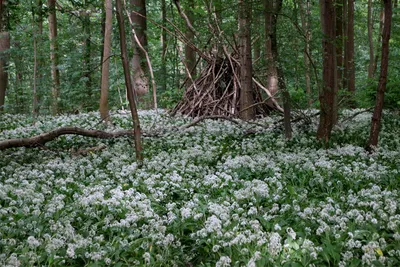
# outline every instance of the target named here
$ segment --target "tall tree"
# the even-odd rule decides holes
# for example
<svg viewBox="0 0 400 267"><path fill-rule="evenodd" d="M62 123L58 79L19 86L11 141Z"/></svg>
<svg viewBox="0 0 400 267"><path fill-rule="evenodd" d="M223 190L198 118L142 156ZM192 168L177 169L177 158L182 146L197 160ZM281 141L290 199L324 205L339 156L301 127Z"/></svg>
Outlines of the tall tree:
<svg viewBox="0 0 400 267"><path fill-rule="evenodd" d="M167 23L166 0L161 0L162 18L162 31L161 36L162 44L161 67L161 73L162 81L161 85L162 87L162 91L165 92L167 87L167 66L166 62L167 48L167 34L166 27Z"/></svg>
<svg viewBox="0 0 400 267"><path fill-rule="evenodd" d="M190 71L192 77L196 75L196 53L194 49L192 48L191 44L194 43L194 32L188 27L186 31L185 36L189 43L185 45L185 59L187 66ZM189 23L192 24L194 21L194 15L193 11L195 7L195 1L188 1L188 5L185 12L187 15Z"/></svg>
<svg viewBox="0 0 400 267"><path fill-rule="evenodd" d="M391 31L392 17L392 0L383 0L384 4L384 8L385 16L384 21L382 41L381 64L380 76L377 91L375 106L372 118L370 134L367 146L367 150L371 151L378 145L378 141L381 123L382 112L384 100L384 96L386 87L387 79L389 56L389 43Z"/></svg>
<svg viewBox="0 0 400 267"><path fill-rule="evenodd" d="M127 93L131 112L133 122L134 130L134 138L136 158L140 166L143 160L142 148L141 137L141 131L139 118L136 106L136 102L133 85L131 79L126 41L125 28L123 14L123 9L122 5L121 0L116 0L116 14L118 23L120 40L120 45L122 62L124 71L124 75Z"/></svg>
<svg viewBox="0 0 400 267"><path fill-rule="evenodd" d="M241 89L240 94L240 117L245 120L250 120L255 118L254 97L253 93L252 72L252 63L251 32L252 0L239 0L239 18L239 25L240 61L241 65L240 78Z"/></svg>
<svg viewBox="0 0 400 267"><path fill-rule="evenodd" d="M273 96L277 93L278 89L278 71L276 65L277 40L276 29L277 16L276 7L276 0L264 0L265 20L265 35L266 40L265 53L267 65L267 69L268 89ZM271 101L268 101L269 105L272 105Z"/></svg>
<svg viewBox="0 0 400 267"><path fill-rule="evenodd" d="M58 54L57 31L56 5L56 0L48 0L48 7L49 11L48 20L49 28L50 50L51 69L52 87L52 104L51 111L54 116L59 112L58 100L60 92L59 93L60 83L60 75L58 67L58 58L59 58Z"/></svg>
<svg viewBox="0 0 400 267"><path fill-rule="evenodd" d="M367 22L368 32L369 52L369 58L368 77L371 79L374 75L374 56L373 37L373 29L372 10L372 0L368 0L368 5Z"/></svg>
<svg viewBox="0 0 400 267"><path fill-rule="evenodd" d="M8 82L8 73L7 69L8 57L8 51L10 48L10 35L8 31L7 22L8 24L7 17L7 0L0 0L0 111L4 111L5 98Z"/></svg>
<svg viewBox="0 0 400 267"><path fill-rule="evenodd" d="M32 9L32 14L34 23L36 23L35 28L33 40L34 48L34 72L32 107L32 114L36 116L39 112L39 94L38 89L39 85L42 80L42 76L41 71L43 67L44 63L40 55L40 45L42 40L43 30L43 0L36 0L35 4Z"/></svg>
<svg viewBox="0 0 400 267"><path fill-rule="evenodd" d="M103 57L102 67L101 84L100 110L100 116L103 121L109 121L108 97L109 77L110 56L111 52L111 45L112 23L112 0L105 0L105 9L106 17L104 34Z"/></svg>
<svg viewBox="0 0 400 267"><path fill-rule="evenodd" d="M336 11L336 49L337 71L337 78L338 89L339 91L342 87L343 69L343 60L344 56L343 49L343 39L344 41L343 34L343 12L344 0L338 0L335 5Z"/></svg>
<svg viewBox="0 0 400 267"><path fill-rule="evenodd" d="M137 95L143 95L149 92L149 81L145 73L146 68L146 58L144 53L139 46L132 35L133 54L132 58L133 84L134 88ZM146 33L147 29L146 10L146 0L130 0L132 10L131 15L131 19L137 36L141 45L147 50L147 37Z"/></svg>
<svg viewBox="0 0 400 267"><path fill-rule="evenodd" d="M88 97L91 98L92 94L92 77L91 72L92 74L91 67L91 28L90 11L85 11L83 15L82 24L83 22L84 42L85 44L83 54L83 74L85 78L85 85L87 92ZM89 10L88 5L88 1L84 0L84 7L88 10Z"/></svg>
<svg viewBox="0 0 400 267"><path fill-rule="evenodd" d="M302 27L305 37L304 55L303 54L304 59L305 71L306 91L308 98L308 103L310 107L312 103L311 81L310 68L310 63L311 51L310 47L311 37L311 29L310 25L311 15L311 7L310 0L306 0L306 1L305 5L302 0L300 0L299 6L300 10L300 14Z"/></svg>
<svg viewBox="0 0 400 267"><path fill-rule="evenodd" d="M347 65L346 70L347 90L352 94L354 94L355 90L355 74L354 51L354 0L347 0L348 5L347 8L347 26L346 49L345 53L347 54L345 58L346 58L346 60L345 64Z"/></svg>
<svg viewBox="0 0 400 267"><path fill-rule="evenodd" d="M327 143L329 140L334 123L336 110L335 103L337 82L336 59L336 48L335 41L336 37L335 28L335 8L333 0L320 0L320 8L322 27L323 35L324 35L322 44L323 50L323 87L320 91L319 95L320 105L320 119L317 134L317 138Z"/></svg>

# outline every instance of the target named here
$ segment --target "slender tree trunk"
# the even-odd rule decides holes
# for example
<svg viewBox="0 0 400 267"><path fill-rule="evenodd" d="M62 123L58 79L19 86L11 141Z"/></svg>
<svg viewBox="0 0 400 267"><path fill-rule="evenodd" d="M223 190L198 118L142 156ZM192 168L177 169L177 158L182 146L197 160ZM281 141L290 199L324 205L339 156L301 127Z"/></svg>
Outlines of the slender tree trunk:
<svg viewBox="0 0 400 267"><path fill-rule="evenodd" d="M335 29L335 8L333 0L320 0L321 18L323 34L324 34L323 43L323 87L319 94L320 106L320 120L317 132L317 138L324 141L326 144L329 140L334 123L335 114L336 110L335 103L337 83L336 74L337 76L336 65L336 49L335 40L336 36Z"/></svg>
<svg viewBox="0 0 400 267"><path fill-rule="evenodd" d="M10 36L7 27L7 11L6 13L7 5L7 0L0 0L0 112L4 111L5 96L8 84L8 74L7 70L8 58L8 51L10 48Z"/></svg>
<svg viewBox="0 0 400 267"><path fill-rule="evenodd" d="M244 111L240 113L240 117L245 120L250 120L255 118L255 110L253 105L254 103L253 89L252 78L252 61L251 34L251 27L252 5L250 0L239 0L239 31L240 53L241 70L240 75L240 83L241 87L240 96L240 110Z"/></svg>
<svg viewBox="0 0 400 267"><path fill-rule="evenodd" d="M10 48L10 37L9 32L5 32L3 28L1 31L0 29L0 112L4 110L5 98L5 96L8 84L8 72L7 67L9 55L8 57L8 51Z"/></svg>
<svg viewBox="0 0 400 267"><path fill-rule="evenodd" d="M36 5L33 9L33 19L36 24L35 26L37 30L34 33L33 41L34 47L34 78L33 85L32 108L32 113L35 117L39 112L39 103L40 99L39 94L39 86L41 83L43 78L42 71L44 63L41 57L40 49L42 41L43 29L43 10L42 6L43 4L42 0L36 0Z"/></svg>
<svg viewBox="0 0 400 267"><path fill-rule="evenodd" d="M131 61L132 62L133 80L133 87L137 95L143 95L148 93L149 89L149 82L145 72L146 68L146 59L144 54L141 50L132 36L133 54ZM147 28L146 11L146 4L145 0L130 0L132 10L131 15L134 29L141 45L147 50L147 39L146 32Z"/></svg>
<svg viewBox="0 0 400 267"><path fill-rule="evenodd" d="M163 26L161 35L162 45L161 66L162 87L162 91L165 92L167 88L167 67L166 63L167 47L167 33L166 29L167 21L166 4L166 0L161 0L162 18L162 26Z"/></svg>
<svg viewBox="0 0 400 267"><path fill-rule="evenodd" d="M338 0L335 6L336 8L336 49L337 71L337 78L338 90L342 89L343 69L344 64L343 63L344 56L343 49L343 9L344 1L342 0Z"/></svg>
<svg viewBox="0 0 400 267"><path fill-rule="evenodd" d="M196 53L189 44L194 43L194 33L187 27L185 35L187 39L189 42L185 47L185 59L187 66L190 71L191 76L194 77L196 74ZM189 1L188 4L187 8L185 12L191 24L193 24L194 20L194 15L193 11L195 7L195 1Z"/></svg>
<svg viewBox="0 0 400 267"><path fill-rule="evenodd" d="M370 134L369 140L367 146L367 150L371 151L378 145L378 141L381 123L382 112L387 79L388 68L389 54L389 43L391 30L392 16L392 0L383 0L385 13L384 26L382 40L381 68L379 81L377 91L375 106L372 118Z"/></svg>
<svg viewBox="0 0 400 267"><path fill-rule="evenodd" d="M109 117L108 101L109 83L109 73L110 59L111 51L112 19L112 0L105 0L105 8L106 18L104 35L103 56L104 61L102 63L101 87L100 108L100 115L102 120L106 122L110 120Z"/></svg>
<svg viewBox="0 0 400 267"><path fill-rule="evenodd" d="M49 27L50 51L51 68L52 86L52 105L51 109L52 115L56 115L59 111L58 101L60 92L59 93L60 83L60 76L58 66L58 54L57 33L57 29L56 8L55 10L56 4L56 0L48 0L49 16L48 15Z"/></svg>
<svg viewBox="0 0 400 267"><path fill-rule="evenodd" d="M348 53L347 49L348 45L348 0L342 0L343 2L343 11L342 15L343 29L343 36L342 45L344 49L343 70L342 81L341 88L346 89L348 88L348 72L349 68L348 59Z"/></svg>
<svg viewBox="0 0 400 267"><path fill-rule="evenodd" d="M266 47L266 55L267 69L268 88L270 92L273 96L277 93L278 89L278 72L276 66L276 56L275 52L277 51L276 30L276 25L277 17L275 5L276 1L268 0L264 0L265 10L265 25ZM269 105L273 105L271 101L267 101Z"/></svg>
<svg viewBox="0 0 400 267"><path fill-rule="evenodd" d="M311 14L310 5L310 0L306 0L305 8L302 0L300 0L299 6L300 10L300 14L302 26L302 29L305 35L305 42L303 59L304 57L305 73L306 91L308 98L308 102L309 106L311 106L313 101L312 100L311 80L310 69L310 62L309 57L311 57L310 42L311 42L310 19Z"/></svg>
<svg viewBox="0 0 400 267"><path fill-rule="evenodd" d="M85 85L89 99L93 98L92 97L92 85L91 64L91 27L90 14L91 13L87 12L84 15L83 20L83 24L84 38L85 46L83 56L83 66L84 70L83 71L85 79ZM84 5L87 9L88 7L88 1L86 0L84 1Z"/></svg>
<svg viewBox="0 0 400 267"><path fill-rule="evenodd" d="M368 10L367 21L368 31L369 51L369 58L368 77L369 79L373 78L374 74L374 56L373 37L373 30L372 11L372 0L368 0Z"/></svg>
<svg viewBox="0 0 400 267"><path fill-rule="evenodd" d="M385 12L384 9L381 9L380 16L380 20L378 34L378 39L377 43L379 44L382 43L383 28L385 16ZM377 52L375 57L374 68L374 76L377 70L378 63L379 57L379 53L381 52L381 48L378 44L377 47Z"/></svg>
<svg viewBox="0 0 400 267"><path fill-rule="evenodd" d="M347 48L346 46L347 54L348 67L347 72L347 89L353 96L355 92L355 74L354 53L354 0L348 0L348 15L347 20L348 18L347 33ZM353 105L355 104L350 104Z"/></svg>
<svg viewBox="0 0 400 267"><path fill-rule="evenodd" d="M131 79L127 49L126 42L125 28L124 24L123 11L121 0L116 0L116 12L119 29L120 40L121 54L122 61L124 70L125 83L132 117L134 129L134 139L136 156L139 166L141 166L143 161L142 147L141 138L141 131L139 118L136 106L136 101Z"/></svg>

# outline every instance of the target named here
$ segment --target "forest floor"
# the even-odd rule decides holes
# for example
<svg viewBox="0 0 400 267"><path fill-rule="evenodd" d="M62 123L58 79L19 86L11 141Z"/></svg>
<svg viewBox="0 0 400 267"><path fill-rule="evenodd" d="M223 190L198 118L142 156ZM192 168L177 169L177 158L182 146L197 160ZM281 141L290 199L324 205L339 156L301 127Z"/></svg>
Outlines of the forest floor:
<svg viewBox="0 0 400 267"><path fill-rule="evenodd" d="M281 125L273 123L282 118L274 117L257 120L259 125L226 121L207 120L186 129L170 130L191 122L187 117L171 117L164 112L141 111L140 116L143 129L147 132L159 132L158 136L144 138L144 163L142 168L138 168L131 139L127 137L105 140L70 135L60 137L40 148L17 148L0 151L0 266L7 266L251 266L356 266L361 265L400 266L400 119L389 112L385 112L379 148L372 154L367 154L363 148L368 137L371 113L364 113L339 123L333 134L329 149L325 149L315 138L317 117L305 125L303 120L294 124L294 138L290 142L284 139ZM129 114L113 113L113 126L106 127L99 122L99 113L86 114L52 117L39 117L34 123L31 117L19 115L1 115L0 120L0 140L32 136L64 126L73 126L111 131L132 128ZM341 118L350 117L360 110L342 112ZM260 125L272 125L268 129Z"/></svg>

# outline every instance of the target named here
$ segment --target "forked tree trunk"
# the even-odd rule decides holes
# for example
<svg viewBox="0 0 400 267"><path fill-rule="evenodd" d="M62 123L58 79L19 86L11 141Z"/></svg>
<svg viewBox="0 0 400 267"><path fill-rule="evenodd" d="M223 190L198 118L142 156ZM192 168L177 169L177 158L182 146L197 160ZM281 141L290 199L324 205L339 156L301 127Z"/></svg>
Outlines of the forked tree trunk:
<svg viewBox="0 0 400 267"><path fill-rule="evenodd" d="M319 94L320 106L320 120L317 132L317 138L327 143L329 140L334 123L336 109L335 104L337 82L336 75L337 75L336 68L336 49L335 40L336 36L335 29L335 8L333 0L320 0L321 18L323 34L324 34L323 43L323 87Z"/></svg>
<svg viewBox="0 0 400 267"><path fill-rule="evenodd" d="M49 13L48 17L49 25L50 52L51 67L52 89L52 105L51 109L52 115L56 115L59 111L58 100L60 92L59 93L60 83L60 76L58 66L58 53L57 34L57 30L56 7L56 0L48 0L48 5Z"/></svg>
<svg viewBox="0 0 400 267"><path fill-rule="evenodd" d="M367 18L368 33L369 51L369 58L368 77L369 79L373 78L374 74L374 56L373 37L373 30L372 11L372 0L368 0L368 11Z"/></svg>
<svg viewBox="0 0 400 267"><path fill-rule="evenodd" d="M245 120L250 120L255 118L254 99L253 93L252 70L252 62L251 35L251 21L252 9L251 0L239 0L239 31L240 53L240 61L241 65L240 78L240 84L241 88L240 93L240 117Z"/></svg>
<svg viewBox="0 0 400 267"><path fill-rule="evenodd" d="M112 0L105 0L105 11L106 17L104 34L103 57L102 67L101 86L100 109L100 115L102 120L106 122L110 120L109 115L108 103L109 73L110 60L111 48L112 23Z"/></svg>
<svg viewBox="0 0 400 267"><path fill-rule="evenodd" d="M389 54L389 43L391 30L392 16L392 0L383 0L384 4L385 15L382 42L381 68L379 81L377 91L375 106L372 118L370 134L367 146L367 150L371 151L378 145L378 141L381 123L382 112L387 79L388 68Z"/></svg>
<svg viewBox="0 0 400 267"><path fill-rule="evenodd" d="M149 89L149 81L147 77L145 72L146 68L146 59L144 54L141 50L139 46L132 35L133 55L131 61L132 66L133 78L133 87L137 95L143 95L148 93ZM146 0L130 0L132 10L131 17L136 34L142 46L147 50L147 38L146 33L147 29L146 10Z"/></svg>
<svg viewBox="0 0 400 267"><path fill-rule="evenodd" d="M120 40L121 55L124 71L124 75L127 93L128 98L132 117L134 129L134 140L135 146L136 158L139 164L142 165L143 159L141 137L141 131L139 118L136 106L136 101L133 87L131 79L130 72L128 56L126 42L125 28L123 14L123 10L121 0L116 0L116 12L119 30Z"/></svg>

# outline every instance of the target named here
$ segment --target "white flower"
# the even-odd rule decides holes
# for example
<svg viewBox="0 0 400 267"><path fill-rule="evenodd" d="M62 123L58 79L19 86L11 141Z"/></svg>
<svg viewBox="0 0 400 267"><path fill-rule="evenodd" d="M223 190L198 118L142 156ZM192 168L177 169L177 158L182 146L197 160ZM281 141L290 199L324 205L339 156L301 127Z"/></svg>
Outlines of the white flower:
<svg viewBox="0 0 400 267"><path fill-rule="evenodd" d="M278 233L272 233L272 234L269 240L268 249L271 255L275 256L279 254L281 251L282 250L281 237Z"/></svg>
<svg viewBox="0 0 400 267"><path fill-rule="evenodd" d="M296 231L295 233L293 229L289 227L289 228L286 229L287 234L294 240L296 239Z"/></svg>
<svg viewBox="0 0 400 267"><path fill-rule="evenodd" d="M27 240L28 244L31 248L34 248L40 246L40 244L41 244L39 240L38 240L34 237L33 236L29 236Z"/></svg>
<svg viewBox="0 0 400 267"><path fill-rule="evenodd" d="M227 267L231 266L231 261L230 257L226 256L221 256L219 260L216 263L216 267Z"/></svg>

